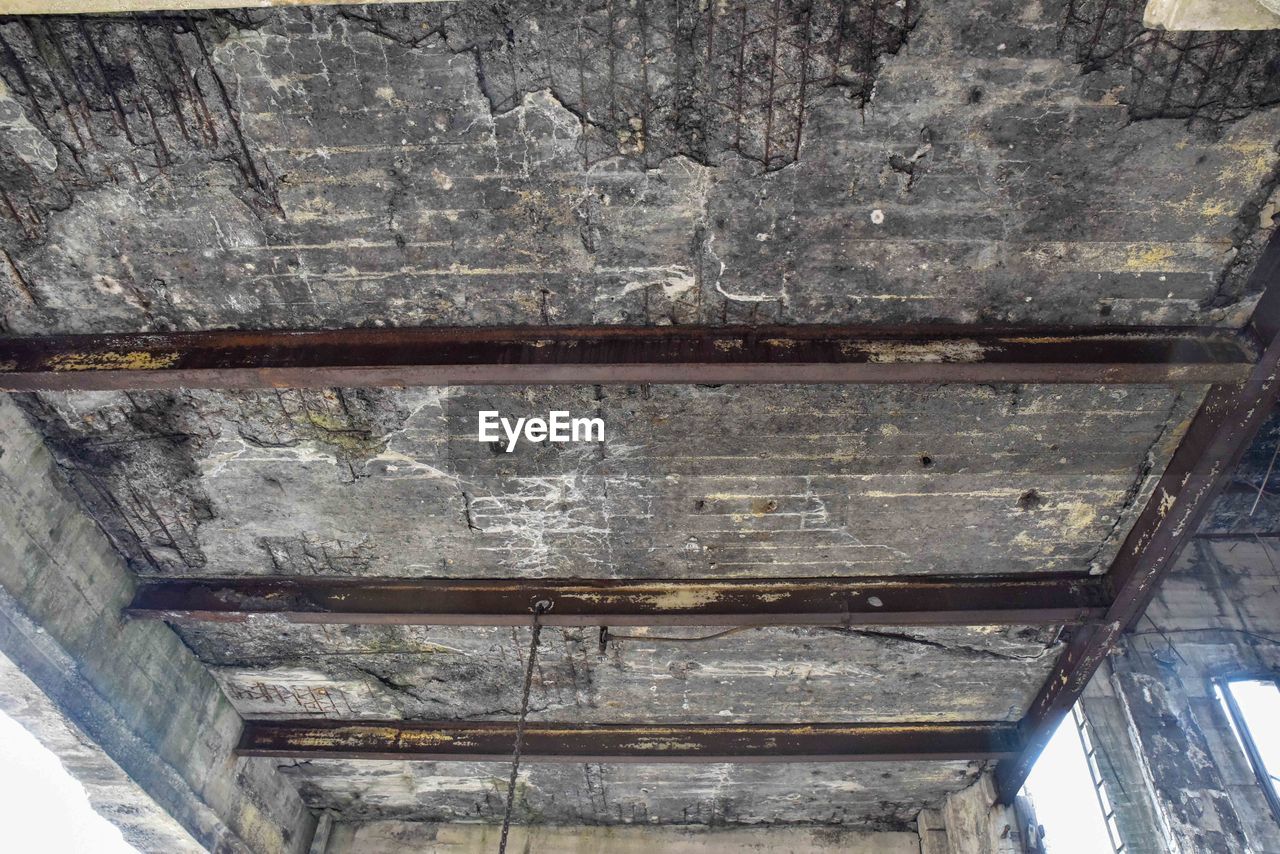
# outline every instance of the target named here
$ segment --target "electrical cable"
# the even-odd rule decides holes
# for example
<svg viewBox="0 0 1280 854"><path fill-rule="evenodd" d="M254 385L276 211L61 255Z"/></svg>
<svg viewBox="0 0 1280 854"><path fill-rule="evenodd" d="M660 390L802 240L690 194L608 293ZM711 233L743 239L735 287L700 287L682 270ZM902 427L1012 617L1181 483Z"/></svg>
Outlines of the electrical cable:
<svg viewBox="0 0 1280 854"><path fill-rule="evenodd" d="M498 852L505 854L512 815L519 766L524 743L525 728L528 711L533 673L536 665L536 660L542 626L540 618L544 612L550 608L550 604L544 600L535 604L532 626L532 632L528 659L523 686L520 712L517 724L507 796Z"/></svg>

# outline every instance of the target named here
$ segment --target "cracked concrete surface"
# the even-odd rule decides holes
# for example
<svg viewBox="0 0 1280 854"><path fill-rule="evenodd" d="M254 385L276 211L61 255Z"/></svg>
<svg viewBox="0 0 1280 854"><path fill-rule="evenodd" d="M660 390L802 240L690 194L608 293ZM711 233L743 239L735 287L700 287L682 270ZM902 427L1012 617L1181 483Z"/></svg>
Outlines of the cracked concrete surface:
<svg viewBox="0 0 1280 854"><path fill-rule="evenodd" d="M531 700L531 720L598 723L679 720L695 723L890 721L912 719L930 721L1017 720L1060 652L1055 628L894 629L848 632L836 629L758 629L695 643L613 638L601 652L598 629L545 629ZM210 666L234 705L248 718L325 717L507 720L517 715L529 631L510 629L328 627L296 626L270 619L253 620L248 626L182 625L179 633ZM707 629L618 630L629 636L700 637Z"/></svg>
<svg viewBox="0 0 1280 854"><path fill-rule="evenodd" d="M0 76L29 124L57 153L56 171L20 166L31 133L6 134L0 244L5 252L5 324L14 331L405 324L782 321L965 321L1240 324L1252 302L1241 285L1276 184L1275 36L1261 32L1221 48L1145 39L1119 52L1084 39L1099 12L1088 4L1036 6L981 0L943 13L924 2L827 1L795 7L727 6L721 19L693 7L589 5L580 18L552 4L517 4L503 17L479 3L322 8L132 18L34 19L0 22ZM1184 79L1162 70L1186 53Z"/></svg>
<svg viewBox="0 0 1280 854"><path fill-rule="evenodd" d="M909 825L921 807L973 782L981 763L933 762L929 763L827 763L815 764L656 766L604 764L570 765L540 764L521 768L514 821L551 824L687 824L727 826L828 824L877 830L899 830ZM420 763L315 761L282 766L281 772L297 782L304 801L315 807L336 809L353 821L386 818L431 821L501 821L509 766L497 763Z"/></svg>
<svg viewBox="0 0 1280 854"><path fill-rule="evenodd" d="M754 387L465 388L251 392L47 393L23 398L79 492L138 572L145 575L360 574L449 577L645 577L1090 571L1107 564L1200 401L1201 392L1157 387ZM476 441L476 412L490 408L515 416L561 409L604 418L606 441L575 445L521 444L512 454Z"/></svg>

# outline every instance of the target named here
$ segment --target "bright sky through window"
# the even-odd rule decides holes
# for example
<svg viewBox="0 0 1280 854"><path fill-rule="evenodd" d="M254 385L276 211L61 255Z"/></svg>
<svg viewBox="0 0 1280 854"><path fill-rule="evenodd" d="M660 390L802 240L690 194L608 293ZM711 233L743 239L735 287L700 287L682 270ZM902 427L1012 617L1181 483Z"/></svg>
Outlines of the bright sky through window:
<svg viewBox="0 0 1280 854"><path fill-rule="evenodd" d="M1261 785L1267 787L1266 795L1276 819L1280 821L1280 689L1275 681L1246 679L1221 682L1214 687L1242 748Z"/></svg>
<svg viewBox="0 0 1280 854"><path fill-rule="evenodd" d="M1030 774L1025 788L1033 800L1038 821L1045 829L1045 843L1050 854L1112 854L1114 849L1108 835L1100 804L1095 794L1083 747L1072 716L1068 715L1059 727Z"/></svg>
<svg viewBox="0 0 1280 854"><path fill-rule="evenodd" d="M0 850L26 854L138 854L124 840L119 830L92 810L83 786L68 774L57 757L14 720L0 711L0 824L3 834Z"/></svg>

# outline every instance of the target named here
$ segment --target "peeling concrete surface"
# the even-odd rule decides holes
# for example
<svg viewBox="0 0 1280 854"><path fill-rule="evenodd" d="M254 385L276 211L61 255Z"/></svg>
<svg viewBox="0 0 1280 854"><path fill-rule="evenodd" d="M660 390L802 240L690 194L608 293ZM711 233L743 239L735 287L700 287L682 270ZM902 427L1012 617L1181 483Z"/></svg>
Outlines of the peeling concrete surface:
<svg viewBox="0 0 1280 854"><path fill-rule="evenodd" d="M1091 571L1106 565L1197 405L1202 392L1158 387L755 387L498 388L294 391L230 394L208 392L55 394L23 397L80 493L139 573L151 575L334 574L458 577L650 577ZM523 444L509 454L476 441L476 412L482 408L524 415L564 409L605 419L606 442L574 445Z"/></svg>
<svg viewBox="0 0 1280 854"><path fill-rule="evenodd" d="M1055 628L886 628L881 630L759 628L693 644L614 638L601 653L597 629L545 629L530 701L530 720L597 723L678 720L691 723L1017 720L1060 652ZM529 630L502 628L300 626L256 619L245 625L194 624L178 627L183 638L211 668L232 703L246 717L302 718L306 717L455 719L509 719L517 715ZM615 629L622 635L695 638L712 633L698 628Z"/></svg>
<svg viewBox="0 0 1280 854"><path fill-rule="evenodd" d="M520 823L563 824L785 825L826 824L873 830L905 830L919 809L976 780L978 763L925 763L840 763L765 765L531 765L521 768L515 819ZM344 820L501 821L509 766L501 763L422 763L316 760L281 767L281 772L295 781L304 800L314 808L338 810Z"/></svg>
<svg viewBox="0 0 1280 854"><path fill-rule="evenodd" d="M6 327L23 332L385 324L953 321L1240 324L1252 300L1240 288L1276 184L1276 34L1255 32L1204 44L1139 29L1140 2L1025 4L988 0L941 8L921 0L824 0L808 4L706 6L516 3L504 13L481 3L295 9L125 18L11 19L0 26L0 78L26 119L21 137L0 139ZM52 147L58 152L53 173L22 158Z"/></svg>

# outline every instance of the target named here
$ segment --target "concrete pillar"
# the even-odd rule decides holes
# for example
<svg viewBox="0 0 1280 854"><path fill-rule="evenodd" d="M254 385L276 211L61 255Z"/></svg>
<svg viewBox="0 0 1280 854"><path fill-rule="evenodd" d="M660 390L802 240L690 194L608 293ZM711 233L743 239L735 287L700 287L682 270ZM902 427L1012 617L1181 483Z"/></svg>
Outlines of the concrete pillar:
<svg viewBox="0 0 1280 854"><path fill-rule="evenodd" d="M1021 799L1018 807L998 804L994 780L990 774L984 774L975 784L960 792L950 795L939 810L922 810L917 819L917 829L920 839L921 854L1037 854L1041 851L1034 813L1029 804Z"/></svg>
<svg viewBox="0 0 1280 854"><path fill-rule="evenodd" d="M1173 672L1161 672L1164 668L1144 650L1133 650L1114 661L1113 687L1123 702L1150 787L1171 854L1211 851L1221 854L1245 854L1249 849L1239 816L1232 803L1201 724L1206 712L1212 726L1213 708L1193 710L1190 693Z"/></svg>
<svg viewBox="0 0 1280 854"><path fill-rule="evenodd" d="M1081 702L1089 727L1107 794L1115 810L1117 828L1129 854L1166 854L1172 850L1172 833L1156 807L1154 792L1142 755L1134 738L1134 730L1124 701L1115 688L1109 661L1105 662L1089 685Z"/></svg>

